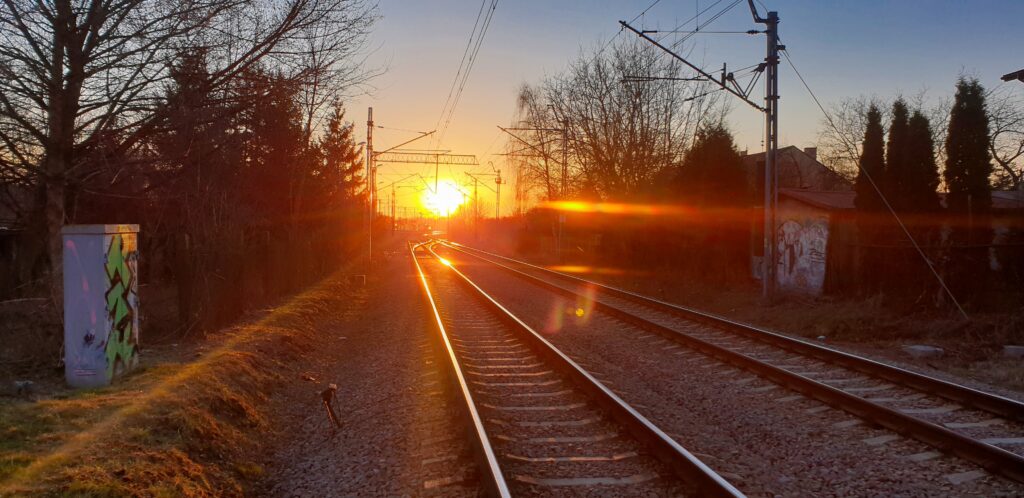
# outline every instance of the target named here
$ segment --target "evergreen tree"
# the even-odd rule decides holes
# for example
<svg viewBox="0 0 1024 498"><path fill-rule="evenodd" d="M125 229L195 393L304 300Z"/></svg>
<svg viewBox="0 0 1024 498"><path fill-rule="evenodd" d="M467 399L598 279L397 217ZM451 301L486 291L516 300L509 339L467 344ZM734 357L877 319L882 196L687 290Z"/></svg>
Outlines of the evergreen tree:
<svg viewBox="0 0 1024 498"><path fill-rule="evenodd" d="M886 143L886 178L883 191L893 208L900 212L912 208L912 202L906 197L913 181L912 175L907 165L908 157L907 141L910 133L909 114L902 98L897 98L893 105L893 119L889 127L889 139Z"/></svg>
<svg viewBox="0 0 1024 498"><path fill-rule="evenodd" d="M876 190L872 185L872 180L881 190L885 177L885 168L883 139L884 133L881 123L881 112L875 105L871 105L867 113L867 122L857 176L855 182L855 190L856 194L854 202L857 209L863 212L876 212L882 210L884 206Z"/></svg>
<svg viewBox="0 0 1024 498"><path fill-rule="evenodd" d="M246 179L247 184L246 192L252 205L257 207L259 216L279 229L284 229L295 210L295 204L301 194L302 169L309 167L301 111L296 100L297 90L295 84L281 76L254 71L246 86L238 90L240 99L255 96L240 117L240 123L245 131L246 147L244 161L247 170Z"/></svg>
<svg viewBox="0 0 1024 498"><path fill-rule="evenodd" d="M355 143L353 125L345 121L345 109L340 103L334 105L324 134L318 144L322 160L323 176L327 178L337 178L336 184L342 197L347 198L353 198L357 196L364 182L361 174L363 170L363 149Z"/></svg>
<svg viewBox="0 0 1024 498"><path fill-rule="evenodd" d="M357 249L358 241L352 237L342 238L342 234L359 233L362 220L362 204L365 192L363 148L356 144L353 124L345 121L344 107L337 102L333 107L324 132L317 144L318 155L317 169L314 173L317 192L315 210L329 214L335 226L341 228L340 233L330 240L337 254L342 257L348 257Z"/></svg>
<svg viewBox="0 0 1024 498"><path fill-rule="evenodd" d="M948 192L946 200L951 226L950 280L954 287L965 299L978 301L990 267L988 246L993 238L988 215L991 205L990 176L993 170L989 153L989 123L985 104L984 89L976 79L961 78L958 82L955 98L950 116L946 148L947 158L944 176Z"/></svg>
<svg viewBox="0 0 1024 498"><path fill-rule="evenodd" d="M910 207L909 201L906 197L907 190L913 182L907 165L908 159L908 150L907 143L909 135L908 110L905 103L902 99L898 99L893 103L892 114L892 121L888 131L888 140L886 146L885 170L886 174L881 186L886 197L895 209L900 210Z"/></svg>
<svg viewBox="0 0 1024 498"><path fill-rule="evenodd" d="M872 246L877 245L881 236L881 228L878 222L883 217L884 203L879 193L886 181L886 167L884 159L884 134L881 123L881 111L874 105L870 105L867 114L867 121L857 177L855 183L855 195L854 202L857 212L858 241L860 246L860 277L862 289L868 292L878 291L880 287L880 265L883 259Z"/></svg>
<svg viewBox="0 0 1024 498"><path fill-rule="evenodd" d="M978 80L962 78L958 81L955 98L950 117L948 137L946 143L947 160L944 175L948 191L947 205L951 213L966 215L970 213L986 213L991 206L990 177L993 169L989 152L989 124L985 103L984 90Z"/></svg>
<svg viewBox="0 0 1024 498"><path fill-rule="evenodd" d="M679 167L674 181L676 193L683 197L686 203L694 207L719 207L735 205L739 196L737 188L747 188L746 176L741 157L735 146L731 133L722 125L714 125L707 128L698 133L694 144Z"/></svg>
<svg viewBox="0 0 1024 498"><path fill-rule="evenodd" d="M934 290L934 281L925 262L911 243L915 243L931 254L940 234L940 220L937 213L941 207L936 189L938 185L938 170L935 162L931 128L928 120L918 109L905 124L905 136L901 143L897 140L897 148L902 148L901 152L895 152L892 157L898 157L902 164L895 168L891 164L887 166L892 191L889 198L913 240L908 240L905 234L892 225L891 231L898 247L888 251L885 262L887 279L894 294L906 299L917 300L924 293ZM930 259L936 259L932 253Z"/></svg>
<svg viewBox="0 0 1024 498"><path fill-rule="evenodd" d="M687 230L686 250L691 258L702 262L698 273L707 278L732 278L748 274L749 260L747 253L750 236L750 221L739 214L749 208L748 184L741 157L735 146L732 134L721 124L710 126L698 133L694 144L677 170L672 189L678 200L696 211Z"/></svg>
<svg viewBox="0 0 1024 498"><path fill-rule="evenodd" d="M908 124L908 135L906 143L906 181L902 182L907 211L921 213L935 213L941 208L937 190L939 179L938 167L934 155L934 146L930 121L918 110L912 114Z"/></svg>

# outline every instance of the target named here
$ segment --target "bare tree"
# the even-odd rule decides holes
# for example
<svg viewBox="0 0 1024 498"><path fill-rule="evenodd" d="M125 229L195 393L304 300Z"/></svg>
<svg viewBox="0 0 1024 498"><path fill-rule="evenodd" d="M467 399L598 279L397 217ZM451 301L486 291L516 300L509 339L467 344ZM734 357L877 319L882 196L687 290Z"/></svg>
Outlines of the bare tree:
<svg viewBox="0 0 1024 498"><path fill-rule="evenodd" d="M66 219L66 192L104 167L123 168L124 164L99 165L87 160L86 152L101 145L122 156L143 145L147 136L160 126L166 106L160 105L173 63L179 55L202 51L210 68L202 84L209 93L225 87L257 66L271 68L283 77L299 80L337 75L341 80L358 81L360 76L349 62L360 47L360 41L375 18L375 10L362 0L54 0L39 2L28 0L4 0L0 9L0 164L4 180L16 180L37 189L31 211L38 217L28 225L38 228L33 240L46 241L38 252L49 259L55 286L59 290L61 248L58 231Z"/></svg>
<svg viewBox="0 0 1024 498"><path fill-rule="evenodd" d="M990 91L986 98L990 135L990 152L998 167L993 183L998 187L1012 189L1020 189L1024 184L1024 127L1024 96L1017 85L1010 87L1001 85Z"/></svg>
<svg viewBox="0 0 1024 498"><path fill-rule="evenodd" d="M824 120L818 139L818 157L820 161L852 182L857 176L861 144L867 124L867 112L873 105L881 111L883 127L892 120L888 114L892 107L877 97L860 96L855 98L848 98L830 106L829 113L833 121Z"/></svg>
<svg viewBox="0 0 1024 498"><path fill-rule="evenodd" d="M509 139L509 150L526 156L522 161L529 182L542 190L547 199L565 198L587 194L619 199L639 198L652 192L651 185L659 173L679 162L701 128L721 122L728 110L710 82L685 80L684 66L637 40L625 40L597 53L579 55L564 73L549 78L534 86L524 86L519 95L517 121L522 127L535 129L527 139ZM561 160L567 158L563 192Z"/></svg>
<svg viewBox="0 0 1024 498"><path fill-rule="evenodd" d="M867 111L873 104L880 110L883 127L891 122L892 104L878 96L861 96L844 99L830 106L829 111L832 120L823 119L818 139L818 159L825 165L852 182L857 175L860 149L867 123ZM910 109L921 112L931 124L933 145L937 163L943 164L945 159L945 139L951 102L949 98L934 99L930 97L927 90L922 90L906 100Z"/></svg>

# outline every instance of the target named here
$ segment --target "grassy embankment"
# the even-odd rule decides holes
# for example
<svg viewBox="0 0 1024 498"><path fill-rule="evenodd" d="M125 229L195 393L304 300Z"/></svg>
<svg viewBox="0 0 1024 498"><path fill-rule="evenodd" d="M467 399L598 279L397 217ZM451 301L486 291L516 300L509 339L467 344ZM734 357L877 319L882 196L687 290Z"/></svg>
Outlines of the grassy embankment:
<svg viewBox="0 0 1024 498"><path fill-rule="evenodd" d="M348 289L339 275L329 278L256 319L221 332L201 348L202 354L184 361L172 361L146 366L110 388L77 392L60 399L33 401L0 402L0 496L239 496L245 493L245 484L263 473L254 456L260 438L272 429L268 399L301 365L301 357L315 348L317 337L329 323L352 311L363 298L362 290Z"/></svg>

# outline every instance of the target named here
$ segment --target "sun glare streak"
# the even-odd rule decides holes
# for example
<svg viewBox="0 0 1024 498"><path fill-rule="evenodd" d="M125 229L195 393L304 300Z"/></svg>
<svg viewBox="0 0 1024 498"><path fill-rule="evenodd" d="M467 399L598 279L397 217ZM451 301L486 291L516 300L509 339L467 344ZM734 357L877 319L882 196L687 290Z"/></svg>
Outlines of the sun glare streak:
<svg viewBox="0 0 1024 498"><path fill-rule="evenodd" d="M429 189L423 193L421 200L422 205L437 216L447 216L453 214L457 208L466 202L466 196L452 180L441 180L437 186L436 191Z"/></svg>
<svg viewBox="0 0 1024 498"><path fill-rule="evenodd" d="M677 216L691 214L694 209L687 207L681 206L650 204L639 204L577 201L551 201L543 203L540 207L563 212L629 215L654 216Z"/></svg>
<svg viewBox="0 0 1024 498"><path fill-rule="evenodd" d="M451 261L448 260L444 258L438 258L441 263L446 266L451 267L452 265Z"/></svg>
<svg viewBox="0 0 1024 498"><path fill-rule="evenodd" d="M579 265L559 265L557 266L548 266L547 269L558 272L565 273L585 274L604 275L623 275L627 273L624 270L615 268L596 267Z"/></svg>

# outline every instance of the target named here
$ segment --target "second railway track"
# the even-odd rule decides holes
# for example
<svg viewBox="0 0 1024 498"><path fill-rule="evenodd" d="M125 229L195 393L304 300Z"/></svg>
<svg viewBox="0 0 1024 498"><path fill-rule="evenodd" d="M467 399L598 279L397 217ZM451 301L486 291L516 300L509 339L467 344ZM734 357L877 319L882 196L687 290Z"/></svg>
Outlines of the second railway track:
<svg viewBox="0 0 1024 498"><path fill-rule="evenodd" d="M1020 422L1024 409L1020 402L901 369L691 310L470 248L448 245L447 249L459 252L571 299L587 300L598 309L620 320L706 355L744 369L801 394L844 410L873 424L926 443L936 450L910 455L914 461L927 461L947 453L957 455L994 473L1021 482L1024 478L1024 426Z"/></svg>

